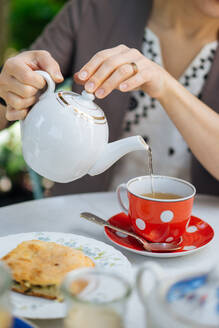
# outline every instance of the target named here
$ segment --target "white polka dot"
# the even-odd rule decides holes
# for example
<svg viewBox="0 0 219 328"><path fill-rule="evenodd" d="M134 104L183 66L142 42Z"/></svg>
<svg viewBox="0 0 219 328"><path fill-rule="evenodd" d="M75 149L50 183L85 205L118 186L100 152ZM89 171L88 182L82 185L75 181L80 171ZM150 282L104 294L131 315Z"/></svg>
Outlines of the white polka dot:
<svg viewBox="0 0 219 328"><path fill-rule="evenodd" d="M166 242L171 242L175 239L172 237L168 237L166 240Z"/></svg>
<svg viewBox="0 0 219 328"><path fill-rule="evenodd" d="M199 225L200 230L201 229L205 229L206 228L206 224L204 223L203 223Z"/></svg>
<svg viewBox="0 0 219 328"><path fill-rule="evenodd" d="M138 218L137 220L136 218L136 225L140 230L144 230L146 228L146 224L143 220Z"/></svg>
<svg viewBox="0 0 219 328"><path fill-rule="evenodd" d="M169 222L173 219L174 215L172 211L168 210L164 211L163 211L160 216L161 221L164 222Z"/></svg>
<svg viewBox="0 0 219 328"><path fill-rule="evenodd" d="M182 249L185 250L191 250L196 249L196 246L190 245L192 246L186 246Z"/></svg>
<svg viewBox="0 0 219 328"><path fill-rule="evenodd" d="M127 235L121 232L117 231L116 233L119 237L124 238L128 237L127 236Z"/></svg>
<svg viewBox="0 0 219 328"><path fill-rule="evenodd" d="M189 233L193 233L197 231L198 230L196 226L190 226L185 230Z"/></svg>

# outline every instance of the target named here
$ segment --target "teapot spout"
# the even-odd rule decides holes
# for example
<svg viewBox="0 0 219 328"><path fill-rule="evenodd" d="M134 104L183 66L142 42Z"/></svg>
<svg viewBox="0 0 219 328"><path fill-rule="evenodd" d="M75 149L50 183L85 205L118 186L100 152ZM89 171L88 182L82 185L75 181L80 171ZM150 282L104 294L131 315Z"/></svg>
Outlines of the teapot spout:
<svg viewBox="0 0 219 328"><path fill-rule="evenodd" d="M113 142L106 145L101 154L94 165L91 168L88 173L88 174L92 176L97 175L105 171L110 167L118 160L129 152L139 150L143 150L148 151L149 147L141 136L133 136L131 137L125 138L118 141Z"/></svg>

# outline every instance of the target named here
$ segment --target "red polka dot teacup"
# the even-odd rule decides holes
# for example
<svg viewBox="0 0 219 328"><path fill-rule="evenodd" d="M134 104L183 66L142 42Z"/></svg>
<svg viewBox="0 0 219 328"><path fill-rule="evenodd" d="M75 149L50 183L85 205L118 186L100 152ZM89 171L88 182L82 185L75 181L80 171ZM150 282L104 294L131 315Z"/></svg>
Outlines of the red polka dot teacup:
<svg viewBox="0 0 219 328"><path fill-rule="evenodd" d="M151 193L151 176L146 176L138 177L131 180L126 184L121 184L117 189L118 200L124 212L129 216L132 227L135 232L151 242L171 242L180 238L188 225L190 220L194 197L196 192L195 187L190 183L180 179L166 176L158 176L154 175L153 178L154 191L157 193L165 193L178 195L181 198L171 199L157 199L141 195ZM129 209L124 205L121 196L121 191L126 189L129 201Z"/></svg>

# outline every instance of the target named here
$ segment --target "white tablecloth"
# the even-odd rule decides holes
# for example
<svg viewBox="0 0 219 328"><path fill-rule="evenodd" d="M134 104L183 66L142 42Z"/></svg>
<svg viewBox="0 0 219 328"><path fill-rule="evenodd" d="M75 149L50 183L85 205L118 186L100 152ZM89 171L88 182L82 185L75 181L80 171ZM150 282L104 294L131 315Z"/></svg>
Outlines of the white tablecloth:
<svg viewBox="0 0 219 328"><path fill-rule="evenodd" d="M107 219L111 216L121 211L116 199L115 193L105 192L107 193L95 193L65 196L27 202L15 205L0 208L0 236L17 233L37 231L49 231L73 233L95 238L110 244L106 238L101 227L97 226L90 222L86 222L80 218L80 212L85 211L89 211ZM170 274L174 274L178 272L187 272L207 267L219 261L219 198L201 195L198 195L195 200L193 211L194 215L199 217L211 224L215 231L215 237L210 246L194 254L182 257L163 259L144 257L118 248L129 260L133 265L134 269L146 261L150 260L160 263ZM143 309L135 293L130 300L129 309L127 312L127 327L145 328L146 326L143 313ZM62 320L36 320L35 323L41 328L58 328L62 327Z"/></svg>

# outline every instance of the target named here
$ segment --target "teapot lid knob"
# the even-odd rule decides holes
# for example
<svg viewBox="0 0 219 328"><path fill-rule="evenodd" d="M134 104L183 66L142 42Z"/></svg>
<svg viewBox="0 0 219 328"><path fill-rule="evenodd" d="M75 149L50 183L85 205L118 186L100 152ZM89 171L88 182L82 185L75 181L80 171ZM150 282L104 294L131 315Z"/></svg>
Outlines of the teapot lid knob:
<svg viewBox="0 0 219 328"><path fill-rule="evenodd" d="M84 90L83 92L82 90L82 97L86 99L87 100L92 101L96 98L95 97L92 93L89 93Z"/></svg>

